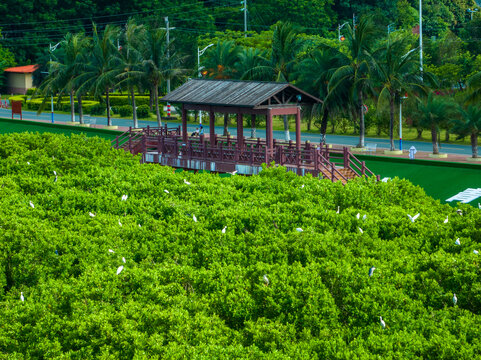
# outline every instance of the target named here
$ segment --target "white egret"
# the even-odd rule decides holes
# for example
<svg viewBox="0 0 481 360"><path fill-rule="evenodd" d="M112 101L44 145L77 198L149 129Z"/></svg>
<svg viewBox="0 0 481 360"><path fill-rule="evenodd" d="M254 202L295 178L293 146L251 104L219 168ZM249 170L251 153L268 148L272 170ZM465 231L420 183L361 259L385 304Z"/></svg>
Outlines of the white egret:
<svg viewBox="0 0 481 360"><path fill-rule="evenodd" d="M118 220L118 224L121 228L122 226L122 222L121 224L120 220Z"/></svg>
<svg viewBox="0 0 481 360"><path fill-rule="evenodd" d="M477 255L479 254L479 251L477 250L473 250L473 253Z"/></svg>
<svg viewBox="0 0 481 360"><path fill-rule="evenodd" d="M222 230L223 235L225 233L226 233L227 226L225 226Z"/></svg>
<svg viewBox="0 0 481 360"><path fill-rule="evenodd" d="M185 179L183 180L186 185L190 185L192 184Z"/></svg>
<svg viewBox="0 0 481 360"><path fill-rule="evenodd" d="M448 215L444 221L444 223L448 223L449 219L448 220Z"/></svg>
<svg viewBox="0 0 481 360"><path fill-rule="evenodd" d="M364 222L366 220L367 216L365 213L362 218Z"/></svg>
<svg viewBox="0 0 481 360"><path fill-rule="evenodd" d="M55 176L54 182L57 182L58 178L59 177Z"/></svg>
<svg viewBox="0 0 481 360"><path fill-rule="evenodd" d="M56 177L57 175L57 173L54 169L53 173Z"/></svg>
<svg viewBox="0 0 481 360"><path fill-rule="evenodd" d="M359 219L360 219L360 213L357 213L356 218Z"/></svg>
<svg viewBox="0 0 481 360"><path fill-rule="evenodd" d="M93 214L95 213L89 212L89 216L91 217L95 217L97 215Z"/></svg>
<svg viewBox="0 0 481 360"><path fill-rule="evenodd" d="M303 232L303 229L301 228L296 228L296 231L301 232Z"/></svg>
<svg viewBox="0 0 481 360"><path fill-rule="evenodd" d="M359 227L358 228L361 234L363 234L363 230Z"/></svg>
<svg viewBox="0 0 481 360"><path fill-rule="evenodd" d="M369 270L369 274L368 272L369 277L372 277L373 274L375 269L376 269L373 265Z"/></svg>
<svg viewBox="0 0 481 360"><path fill-rule="evenodd" d="M457 300L458 301L457 297L455 293L453 293L453 300L452 298L454 306L458 305L457 304Z"/></svg>
<svg viewBox="0 0 481 360"><path fill-rule="evenodd" d="M461 209L457 209L456 211L458 215L462 216L463 214L462 210Z"/></svg>
<svg viewBox="0 0 481 360"><path fill-rule="evenodd" d="M386 325L384 321L380 315L380 323L383 329L387 328L386 327Z"/></svg>
<svg viewBox="0 0 481 360"><path fill-rule="evenodd" d="M336 213L339 214L340 212L340 206L338 206Z"/></svg>
<svg viewBox="0 0 481 360"><path fill-rule="evenodd" d="M126 201L128 197L128 195L122 195L122 196L121 200L124 201Z"/></svg>
<svg viewBox="0 0 481 360"><path fill-rule="evenodd" d="M197 222L197 219L194 213L193 218L194 222Z"/></svg>
<svg viewBox="0 0 481 360"><path fill-rule="evenodd" d="M119 275L122 271L124 267L125 266L121 266L119 267L118 268L116 274Z"/></svg>
<svg viewBox="0 0 481 360"><path fill-rule="evenodd" d="M391 181L391 178L389 177L385 177L380 181L385 182L387 183L390 179Z"/></svg>
<svg viewBox="0 0 481 360"><path fill-rule="evenodd" d="M264 274L263 276L263 280L266 287L267 286L269 285L269 280L266 274Z"/></svg>
<svg viewBox="0 0 481 360"><path fill-rule="evenodd" d="M32 201L29 202L29 203L32 208L36 208L35 207Z"/></svg>
<svg viewBox="0 0 481 360"><path fill-rule="evenodd" d="M419 213L414 216L409 215L411 214L407 214L408 218L410 219L412 223L414 223L416 219L420 216L420 213Z"/></svg>
<svg viewBox="0 0 481 360"><path fill-rule="evenodd" d="M115 253L115 251L111 249L109 249L107 250L111 253Z"/></svg>
<svg viewBox="0 0 481 360"><path fill-rule="evenodd" d="M301 189L305 187L305 185L303 183L300 188L301 188Z"/></svg>
<svg viewBox="0 0 481 360"><path fill-rule="evenodd" d="M122 257L123 264L124 263L126 263L126 261L125 257Z"/></svg>
<svg viewBox="0 0 481 360"><path fill-rule="evenodd" d="M461 245L460 240L460 238L458 238L457 240L456 238L455 245L459 245L457 246Z"/></svg>
<svg viewBox="0 0 481 360"><path fill-rule="evenodd" d="M27 161L27 164L30 165L30 162Z"/></svg>
<svg viewBox="0 0 481 360"><path fill-rule="evenodd" d="M25 299L24 298L23 292L21 292L20 299L23 303Z"/></svg>
<svg viewBox="0 0 481 360"><path fill-rule="evenodd" d="M141 228L141 224L138 224L138 227Z"/></svg>
<svg viewBox="0 0 481 360"><path fill-rule="evenodd" d="M165 189L164 192L167 194L169 194L169 191Z"/></svg>
<svg viewBox="0 0 481 360"><path fill-rule="evenodd" d="M234 176L235 174L236 176L237 170L236 170L232 172L227 172L230 174Z"/></svg>

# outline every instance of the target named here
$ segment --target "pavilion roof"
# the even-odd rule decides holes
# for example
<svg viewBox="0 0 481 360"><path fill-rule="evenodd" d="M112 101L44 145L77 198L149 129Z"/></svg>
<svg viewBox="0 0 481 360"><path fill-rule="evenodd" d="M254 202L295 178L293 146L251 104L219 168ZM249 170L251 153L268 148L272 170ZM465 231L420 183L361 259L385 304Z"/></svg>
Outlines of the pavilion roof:
<svg viewBox="0 0 481 360"><path fill-rule="evenodd" d="M191 79L165 96L159 101L174 103L206 105L219 106L230 106L256 108L271 106L286 106L301 103L306 104L321 103L321 100L286 82L272 82L228 80ZM300 95L300 101L297 100Z"/></svg>

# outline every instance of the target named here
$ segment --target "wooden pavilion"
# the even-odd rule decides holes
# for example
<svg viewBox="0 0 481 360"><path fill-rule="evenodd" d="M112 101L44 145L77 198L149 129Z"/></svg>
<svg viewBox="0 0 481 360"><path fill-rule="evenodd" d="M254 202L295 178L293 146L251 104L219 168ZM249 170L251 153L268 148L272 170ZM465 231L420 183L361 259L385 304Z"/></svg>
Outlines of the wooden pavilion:
<svg viewBox="0 0 481 360"><path fill-rule="evenodd" d="M240 174L257 174L261 169L262 163L269 164L273 161L300 175L308 174L344 182L353 177L366 177L374 175L366 166L353 155L347 147L333 148L301 142L301 106L319 104L321 100L288 83L249 81L192 79L162 98L160 101L182 105L182 126L175 128L164 127L156 128L131 129L113 140L113 146L125 149L135 154L141 153L143 162L152 162L179 168L220 172L229 172L236 171ZM295 115L296 131L295 141L286 142L273 139L273 117L280 115ZM187 128L187 111L206 111L209 115L209 134L190 137ZM228 114L236 114L237 124L237 136L221 136L215 133L215 113ZM250 115L252 128L256 127L256 116L266 117L266 139L244 137L243 115Z"/></svg>

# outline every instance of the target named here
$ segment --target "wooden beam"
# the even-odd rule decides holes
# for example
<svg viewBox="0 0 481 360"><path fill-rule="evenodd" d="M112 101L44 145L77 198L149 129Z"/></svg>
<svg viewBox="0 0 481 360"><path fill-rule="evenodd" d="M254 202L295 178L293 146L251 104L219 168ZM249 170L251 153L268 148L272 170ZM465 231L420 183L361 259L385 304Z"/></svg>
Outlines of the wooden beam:
<svg viewBox="0 0 481 360"><path fill-rule="evenodd" d="M289 107L282 107L284 108L277 107L273 107L270 109L272 116L281 115L296 115L298 110L298 107L296 106L293 106Z"/></svg>
<svg viewBox="0 0 481 360"><path fill-rule="evenodd" d="M187 110L185 106L183 104L182 107L182 138L185 143L187 140L188 135L187 130Z"/></svg>
<svg viewBox="0 0 481 360"><path fill-rule="evenodd" d="M210 111L209 114L209 122L210 138L210 142L211 146L214 146L216 141L215 140L215 113L214 111Z"/></svg>
<svg viewBox="0 0 481 360"><path fill-rule="evenodd" d="M196 104L184 104L184 107L188 110L212 111L220 113L237 114L239 113L244 114L248 114L267 115L267 108L255 109L251 107L229 106L215 106Z"/></svg>
<svg viewBox="0 0 481 360"><path fill-rule="evenodd" d="M272 109L268 109L266 117L266 144L268 149L273 149L273 134L272 119L273 115L272 113Z"/></svg>
<svg viewBox="0 0 481 360"><path fill-rule="evenodd" d="M296 118L296 149L299 150L301 149L301 118L300 109L301 108L297 107Z"/></svg>
<svg viewBox="0 0 481 360"><path fill-rule="evenodd" d="M237 115L237 146L238 148L242 148L243 146L243 114L239 113Z"/></svg>

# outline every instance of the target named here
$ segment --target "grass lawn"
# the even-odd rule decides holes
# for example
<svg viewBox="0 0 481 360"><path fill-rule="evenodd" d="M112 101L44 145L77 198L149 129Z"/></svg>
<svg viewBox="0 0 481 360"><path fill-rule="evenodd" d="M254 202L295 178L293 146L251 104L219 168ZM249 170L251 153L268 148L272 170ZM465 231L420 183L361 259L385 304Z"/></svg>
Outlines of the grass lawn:
<svg viewBox="0 0 481 360"><path fill-rule="evenodd" d="M443 167L431 163L423 164L421 162L405 163L392 162L376 158L376 160L370 160L366 159L366 166L375 173L381 175L381 178L386 177L397 177L410 180L413 184L421 186L425 190L427 194L436 199L441 200L442 204L447 199L468 188L481 188L481 164L477 168L448 167L445 163ZM481 197L472 201L471 204L477 206L477 202L481 202Z"/></svg>

